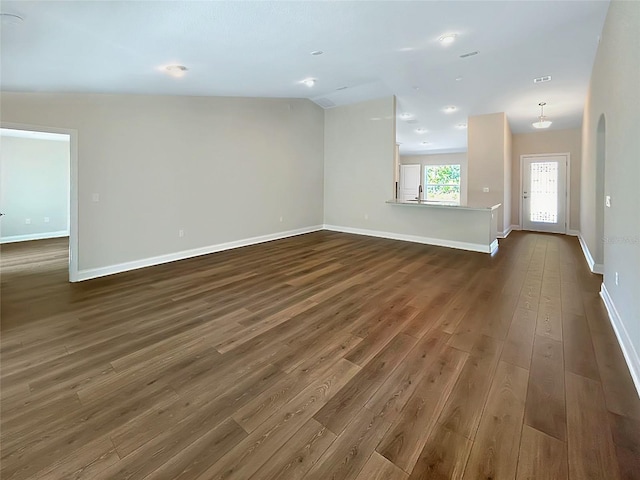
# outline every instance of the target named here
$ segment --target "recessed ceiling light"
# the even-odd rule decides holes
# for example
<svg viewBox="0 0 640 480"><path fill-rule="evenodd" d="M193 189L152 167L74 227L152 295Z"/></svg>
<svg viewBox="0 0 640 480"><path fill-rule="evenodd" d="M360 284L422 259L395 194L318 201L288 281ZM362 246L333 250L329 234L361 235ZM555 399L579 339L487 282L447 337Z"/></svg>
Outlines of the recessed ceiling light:
<svg viewBox="0 0 640 480"><path fill-rule="evenodd" d="M414 86L412 87L414 91L419 91L420 89L420 87L416 86Z"/></svg>
<svg viewBox="0 0 640 480"><path fill-rule="evenodd" d="M416 133L420 133L420 134L428 132L427 131L427 129L423 128L418 128L414 131L416 131Z"/></svg>
<svg viewBox="0 0 640 480"><path fill-rule="evenodd" d="M461 76L459 76L455 78L455 81L462 81L463 77Z"/></svg>
<svg viewBox="0 0 640 480"><path fill-rule="evenodd" d="M184 76L188 68L182 65L169 65L164 68L166 72L172 76L176 77L180 77Z"/></svg>
<svg viewBox="0 0 640 480"><path fill-rule="evenodd" d="M324 52L320 50L315 50L317 51L313 51L309 53L313 56L318 56L323 54Z"/></svg>
<svg viewBox="0 0 640 480"><path fill-rule="evenodd" d="M451 113L457 110L458 109L454 106L447 106L444 108L444 112L449 113Z"/></svg>
<svg viewBox="0 0 640 480"><path fill-rule="evenodd" d="M400 116L403 119L410 119L413 115L411 113L405 112L403 113L401 113Z"/></svg>
<svg viewBox="0 0 640 480"><path fill-rule="evenodd" d="M457 36L456 34L452 33L448 34L446 34L438 38L441 44L446 45L450 44L454 42Z"/></svg>
<svg viewBox="0 0 640 480"><path fill-rule="evenodd" d="M465 123L461 123L456 125L456 128L461 129L465 129L467 128L467 124Z"/></svg>
<svg viewBox="0 0 640 480"><path fill-rule="evenodd" d="M308 87L312 87L315 85L316 81L316 79L312 78L308 78L306 79L305 79L300 82Z"/></svg>
<svg viewBox="0 0 640 480"><path fill-rule="evenodd" d="M7 13L0 13L1 21L2 25L16 25L20 24L25 20L20 16L15 14Z"/></svg>

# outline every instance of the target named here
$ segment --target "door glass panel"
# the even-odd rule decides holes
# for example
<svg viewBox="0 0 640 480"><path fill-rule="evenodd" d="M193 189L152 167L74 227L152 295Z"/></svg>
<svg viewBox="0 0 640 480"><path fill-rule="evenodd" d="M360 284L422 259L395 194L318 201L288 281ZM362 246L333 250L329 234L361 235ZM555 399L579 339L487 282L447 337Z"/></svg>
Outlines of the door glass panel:
<svg viewBox="0 0 640 480"><path fill-rule="evenodd" d="M558 223L558 162L536 162L531 164L530 206L530 222L553 223Z"/></svg>

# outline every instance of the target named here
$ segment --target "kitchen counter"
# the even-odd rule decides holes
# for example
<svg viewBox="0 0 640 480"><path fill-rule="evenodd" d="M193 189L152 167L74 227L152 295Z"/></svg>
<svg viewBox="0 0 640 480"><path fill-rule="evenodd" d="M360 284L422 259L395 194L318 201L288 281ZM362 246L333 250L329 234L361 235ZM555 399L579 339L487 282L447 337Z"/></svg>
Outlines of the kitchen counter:
<svg viewBox="0 0 640 480"><path fill-rule="evenodd" d="M382 236L417 242L463 249L487 253L493 253L498 249L497 228L498 210L502 204L488 205L463 205L445 202L421 201L405 201L392 199L385 202L389 206L388 213L391 217L386 224L395 224L400 232L395 236L391 236L383 232L377 232Z"/></svg>
<svg viewBox="0 0 640 480"><path fill-rule="evenodd" d="M420 200L421 201L415 200L405 201L394 199L386 201L387 204L404 206L446 208L469 210L491 211L497 209L502 205L499 203L491 206L469 205L462 205L454 203L439 202Z"/></svg>

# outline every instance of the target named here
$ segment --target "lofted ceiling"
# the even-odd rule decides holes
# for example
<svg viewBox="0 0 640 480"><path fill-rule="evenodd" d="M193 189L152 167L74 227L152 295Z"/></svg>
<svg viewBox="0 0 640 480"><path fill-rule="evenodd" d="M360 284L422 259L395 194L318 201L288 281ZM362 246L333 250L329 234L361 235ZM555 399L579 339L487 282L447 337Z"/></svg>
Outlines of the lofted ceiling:
<svg viewBox="0 0 640 480"><path fill-rule="evenodd" d="M307 98L326 108L392 95L397 95L397 140L403 154L465 151L467 134L462 126L469 116L506 111L513 133L529 132L539 112L538 102L546 101L545 113L553 123L550 129L579 128L595 52L608 7L608 1L260 1L1 1L1 12L22 16L23 22L4 17L1 29L1 86L3 91L116 93ZM170 76L162 68L175 63L189 68L183 77ZM443 46L438 38L447 33L457 34L454 43ZM532 79L551 74L552 81L535 85ZM300 83L305 78L317 79L312 88ZM476 50L479 54L463 58L459 56ZM447 106L457 107L451 114L442 110Z"/></svg>

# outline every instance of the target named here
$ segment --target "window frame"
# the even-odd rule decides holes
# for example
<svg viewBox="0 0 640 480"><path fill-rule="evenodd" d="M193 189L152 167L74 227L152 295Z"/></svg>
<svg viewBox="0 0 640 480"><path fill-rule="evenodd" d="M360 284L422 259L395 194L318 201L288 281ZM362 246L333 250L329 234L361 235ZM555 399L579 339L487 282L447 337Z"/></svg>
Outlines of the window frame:
<svg viewBox="0 0 640 480"><path fill-rule="evenodd" d="M428 202L453 203L453 204L462 205L462 181L463 167L461 163L449 163L445 164L422 164L422 177L423 183L422 196L422 200ZM428 183L428 169L435 167L458 167L459 171L459 182L456 184L432 183ZM457 200L439 200L429 199L427 195L428 188L433 186L441 186L457 187L458 199Z"/></svg>

